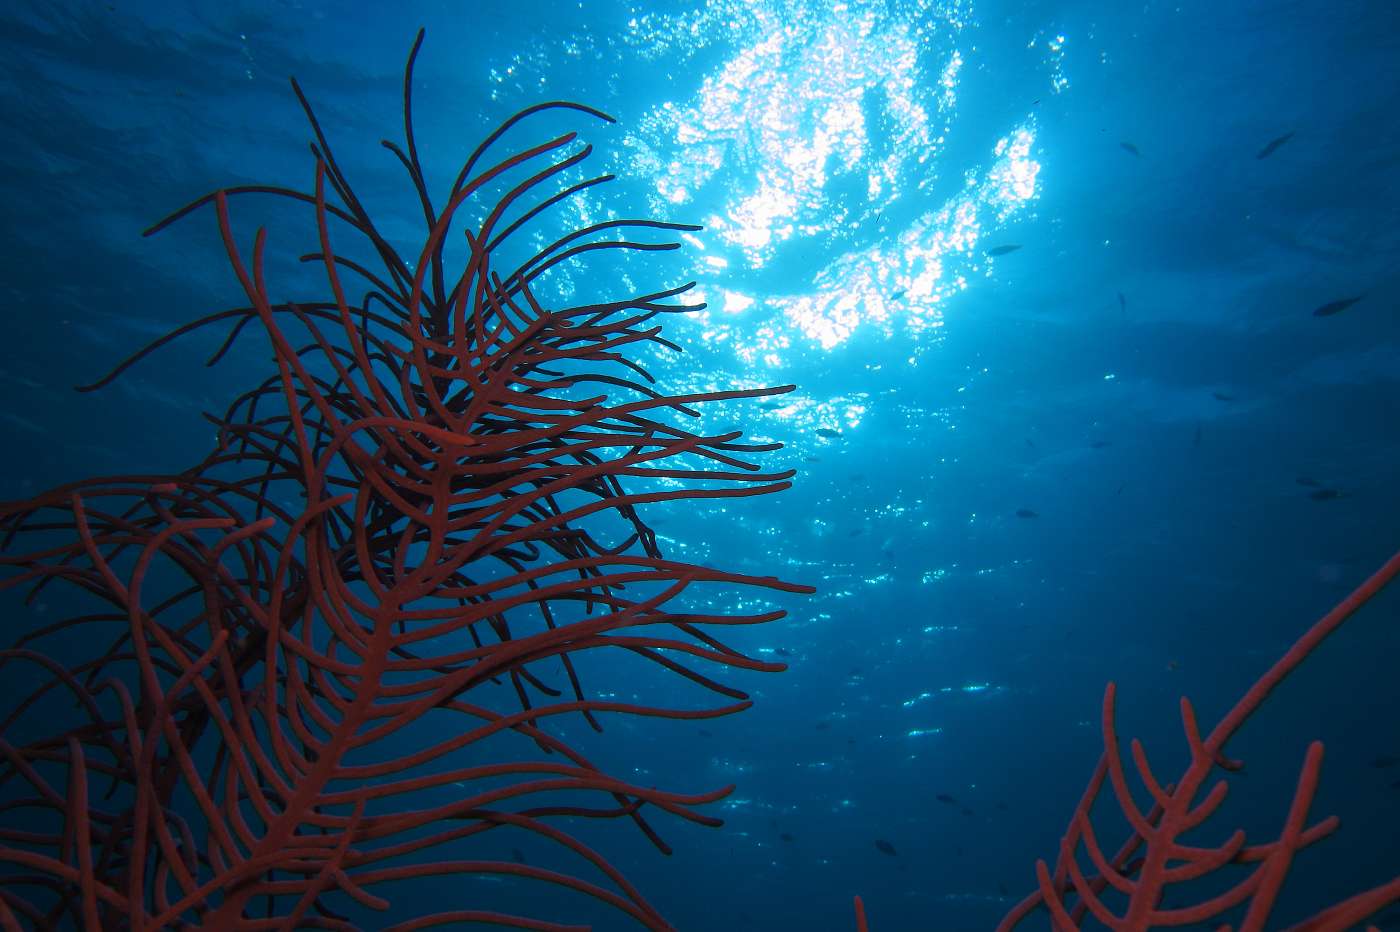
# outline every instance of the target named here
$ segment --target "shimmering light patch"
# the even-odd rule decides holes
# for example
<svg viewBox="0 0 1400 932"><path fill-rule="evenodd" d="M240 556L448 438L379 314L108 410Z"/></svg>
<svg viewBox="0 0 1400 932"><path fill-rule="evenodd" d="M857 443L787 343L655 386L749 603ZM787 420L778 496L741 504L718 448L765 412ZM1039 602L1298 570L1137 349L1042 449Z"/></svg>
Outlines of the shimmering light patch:
<svg viewBox="0 0 1400 932"><path fill-rule="evenodd" d="M643 122L639 169L656 171L656 192L666 203L683 204L696 197L723 167L737 170L740 183L706 224L740 252L749 268L760 268L772 259L778 246L795 236L821 235L845 224L856 206L834 203L827 186L835 178L861 173L870 196L890 195L907 162L922 162L943 137L932 125L927 107L915 96L920 80L918 19L884 16L838 3L830 6L760 1L731 10L741 35L729 58L703 80L692 101L680 106L665 104ZM872 103L879 106L893 138L873 163L866 112ZM663 162L654 152L681 146L687 157Z"/></svg>
<svg viewBox="0 0 1400 932"><path fill-rule="evenodd" d="M771 367L785 365L794 339L829 350L847 341L859 328L873 326L888 337L896 328L936 338L945 321L945 303L991 266L978 244L985 232L1005 225L1036 196L1039 165L1033 158L1034 124L1017 125L991 148L989 164L957 174L966 182L933 210L908 210L949 171L937 163L951 131L966 54L957 45L967 22L964 2L924 0L890 6L781 0L712 0L690 15L639 17L627 41L647 55L688 57L682 46L712 28L727 53L688 100L664 103L651 112L628 143L635 171L654 177L658 209L694 203L711 212L704 218L711 247L734 256L734 267L759 272L800 245L818 271L799 286L762 302L780 314L741 314L730 324L709 324L705 337L728 344L746 365ZM1059 55L1067 39L1052 34L1035 38Z"/></svg>
<svg viewBox="0 0 1400 932"><path fill-rule="evenodd" d="M640 46L665 45L676 33L708 26L735 41L727 59L707 76L690 103L660 106L645 123L636 147L641 169L657 173L657 194L670 203L686 203L725 166L749 181L727 196L725 208L709 221L758 268L770 260L777 245L797 234L812 235L840 227L856 204L835 209L826 189L832 179L859 173L871 198L891 195L907 165L924 163L946 137L946 124L935 127L926 88L935 86L934 115L951 105L961 55L944 56L942 80L924 80L920 53L928 51L928 34L955 35L964 28L957 3L912 2L898 12L852 9L855 5L761 0L743 3L710 2L690 24L642 18L650 28L630 36ZM888 143L871 152L869 115L881 116ZM683 146L685 159L662 160L656 152Z"/></svg>
<svg viewBox="0 0 1400 932"><path fill-rule="evenodd" d="M722 308L724 312L733 314L741 312L753 305L754 299L747 295L731 291L724 291Z"/></svg>
<svg viewBox="0 0 1400 932"><path fill-rule="evenodd" d="M905 708L911 708L932 698L933 694L929 692L922 692L917 696L909 700L905 700L901 705Z"/></svg>
<svg viewBox="0 0 1400 932"><path fill-rule="evenodd" d="M1030 157L1035 137L1029 126L1022 126L998 142L994 150L997 160L987 174L985 205L999 222L1006 222L1025 202L1034 198L1040 165Z"/></svg>
<svg viewBox="0 0 1400 932"><path fill-rule="evenodd" d="M806 432L816 444L839 444L848 437L848 432L859 428L868 411L871 400L868 392L853 392L848 394L839 394L823 400L796 393L781 396L774 400L784 402L780 406L767 410L765 415L782 428L774 427L775 432L791 439L795 433ZM812 523L813 534L822 535L828 533L830 529L818 519ZM840 436L833 438L824 437L815 432L822 429L840 431Z"/></svg>
<svg viewBox="0 0 1400 932"><path fill-rule="evenodd" d="M1067 38L1063 33L1040 31L1028 42L1028 48L1041 50L1042 63L1048 74L1051 91L1056 94L1062 93L1071 86L1064 67L1065 49Z"/></svg>
<svg viewBox="0 0 1400 932"><path fill-rule="evenodd" d="M991 168L940 208L916 217L889 242L879 241L839 257L814 276L810 292L774 297L769 303L784 312L787 328L770 323L759 327L755 338L736 349L748 363L777 348L780 331L791 328L827 350L845 342L861 326L874 326L891 336L897 319L914 335L939 329L944 323L943 303L968 287L969 276L986 263L978 244L984 224L1004 224L1036 196L1039 164L1030 156L1035 136L1029 125L1020 127L995 144Z"/></svg>
<svg viewBox="0 0 1400 932"><path fill-rule="evenodd" d="M1004 692L1007 688L988 683L978 683L976 684L967 684L961 687L944 687L939 691L945 694L959 692L967 694L996 693Z"/></svg>

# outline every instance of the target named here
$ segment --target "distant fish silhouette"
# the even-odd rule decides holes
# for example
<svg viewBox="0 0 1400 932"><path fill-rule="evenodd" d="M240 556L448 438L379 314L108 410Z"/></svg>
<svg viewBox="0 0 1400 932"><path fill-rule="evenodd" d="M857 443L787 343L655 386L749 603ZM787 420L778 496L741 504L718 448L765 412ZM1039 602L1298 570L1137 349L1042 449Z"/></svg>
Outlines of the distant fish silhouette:
<svg viewBox="0 0 1400 932"><path fill-rule="evenodd" d="M815 433L821 437L830 439L839 438L841 435L840 431L835 429L823 427L816 429Z"/></svg>
<svg viewBox="0 0 1400 932"><path fill-rule="evenodd" d="M1126 486L1126 481L1121 481L1115 492L1115 496L1121 494L1124 490Z"/></svg>
<svg viewBox="0 0 1400 932"><path fill-rule="evenodd" d="M1400 758L1384 755L1373 759L1369 762L1369 766L1373 768L1386 768L1391 767L1400 762Z"/></svg>
<svg viewBox="0 0 1400 932"><path fill-rule="evenodd" d="M958 801L954 797L949 794L943 793L938 793L935 797L936 800L955 807L959 805Z"/></svg>
<svg viewBox="0 0 1400 932"><path fill-rule="evenodd" d="M518 848L513 848L511 852L512 858L513 861L518 864L525 864L527 863L523 852Z"/></svg>
<svg viewBox="0 0 1400 932"><path fill-rule="evenodd" d="M1256 154L1256 158L1261 160L1266 158L1287 142L1294 136L1296 131L1291 131L1283 135L1275 138L1270 141Z"/></svg>
<svg viewBox="0 0 1400 932"><path fill-rule="evenodd" d="M1321 488L1321 483L1317 480L1303 475L1295 480L1298 485L1306 487L1317 488Z"/></svg>
<svg viewBox="0 0 1400 932"><path fill-rule="evenodd" d="M1309 494L1309 498L1315 501L1322 501L1335 500L1343 497L1343 493L1337 489L1329 488L1319 488Z"/></svg>
<svg viewBox="0 0 1400 932"><path fill-rule="evenodd" d="M791 843L795 840L793 835L785 832L780 834L780 839L785 842Z"/></svg>
<svg viewBox="0 0 1400 932"><path fill-rule="evenodd" d="M1121 291L1117 292L1117 297L1121 314L1126 315L1126 304L1127 304L1125 295Z"/></svg>
<svg viewBox="0 0 1400 932"><path fill-rule="evenodd" d="M906 289L899 289L891 294L890 297L893 300L898 300L904 297L907 292Z"/></svg>
<svg viewBox="0 0 1400 932"><path fill-rule="evenodd" d="M996 257L1006 255L1022 248L1019 244L1005 244L987 249L985 254L990 257Z"/></svg>
<svg viewBox="0 0 1400 932"><path fill-rule="evenodd" d="M1313 316L1319 317L1332 316L1342 311L1360 301L1365 295L1358 295L1358 296L1336 300L1317 307L1312 313Z"/></svg>
<svg viewBox="0 0 1400 932"><path fill-rule="evenodd" d="M1218 401L1225 402L1229 402L1234 400L1234 396L1216 391L1218 392L1212 392L1213 398Z"/></svg>
<svg viewBox="0 0 1400 932"><path fill-rule="evenodd" d="M1025 519L1039 518L1039 514L1033 510L1025 508L1020 508L1015 512L1016 516Z"/></svg>
<svg viewBox="0 0 1400 932"><path fill-rule="evenodd" d="M883 839L877 839L874 843L875 847L881 852L890 856L897 856L896 850L891 843Z"/></svg>
<svg viewBox="0 0 1400 932"><path fill-rule="evenodd" d="M1137 146L1132 143L1124 141L1121 141L1119 144L1122 149L1136 157L1140 157L1141 153Z"/></svg>
<svg viewBox="0 0 1400 932"><path fill-rule="evenodd" d="M1090 447L1094 449L1100 449L1105 448L1111 445L1111 441L1103 440L1095 440L1090 443Z"/></svg>

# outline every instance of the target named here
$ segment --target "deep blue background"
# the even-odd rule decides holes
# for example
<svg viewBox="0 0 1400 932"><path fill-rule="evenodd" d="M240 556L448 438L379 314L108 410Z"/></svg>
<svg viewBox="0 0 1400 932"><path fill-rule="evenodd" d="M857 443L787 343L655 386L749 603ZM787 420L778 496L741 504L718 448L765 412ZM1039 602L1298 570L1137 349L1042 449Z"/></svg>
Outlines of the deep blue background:
<svg viewBox="0 0 1400 932"><path fill-rule="evenodd" d="M399 73L416 28L428 27L416 88L419 142L438 187L479 137L504 116L537 100L567 96L609 109L619 126L593 134L602 164L626 176L605 198L612 210L708 224L697 249L657 273L659 283L694 278L717 306L729 290L754 303L672 327L688 354L656 370L670 389L797 382L793 404L772 411L734 404L718 416L789 446L772 461L801 469L794 491L719 508L652 513L674 555L817 584L816 597L784 600L793 617L740 640L792 669L739 680L758 700L747 714L704 726L615 721L587 750L634 779L689 792L737 782L719 830L660 823L676 854L663 859L624 823L586 826L587 834L681 930L851 928L850 896L863 894L877 930L986 928L1032 886L1035 858L1049 858L1101 747L1097 723L1104 682L1119 683L1121 732L1145 737L1162 774L1184 759L1176 700L1187 693L1210 723L1311 623L1400 545L1400 80L1400 9L1388 2L884 3L341 3L248 3L9 3L0 12L0 215L4 233L0 499L83 476L181 468L208 448L200 411L220 409L263 355L250 343L213 371L198 366L207 342L157 355L106 391L80 396L70 389L168 327L239 300L207 215L149 241L140 229L212 187L256 180L310 186L307 134L285 79L300 79L348 172L384 224L412 242L416 209L380 137L399 137ZM1279 827L1308 740L1328 742L1317 814L1341 814L1343 831L1297 862L1277 915L1289 921L1400 872L1400 766L1372 766L1400 753L1400 594L1386 594L1325 645L1230 747L1249 763L1208 841L1241 824L1262 841ZM867 146L837 143L822 180L793 188L792 234L758 247L725 236L744 197L795 183L782 153L813 138L823 107L848 95L859 101ZM615 928L590 905L474 880L431 889L443 906L482 901ZM1034 188L997 200L995 145L1020 131ZM844 293L859 299L840 340L814 340L798 312ZM927 109L932 139L908 135L883 81L908 79L903 98ZM705 152L721 159L683 198L664 201L660 178L689 169ZM893 168L884 190L872 194L865 173L882 158ZM678 112L716 121L678 142ZM761 112L799 118L764 135L752 123ZM723 75L752 62L732 101L722 94ZM871 288L892 297L886 319L864 310ZM1312 316L1324 302L1365 295L1337 316ZM940 209L969 202L971 223L948 225ZM6 631L23 631L31 618L7 602ZM1316 502L1302 477L1342 494ZM891 283L924 272L929 292ZM1255 153L1287 132L1296 134L1264 160ZM954 249L935 231L971 237Z"/></svg>

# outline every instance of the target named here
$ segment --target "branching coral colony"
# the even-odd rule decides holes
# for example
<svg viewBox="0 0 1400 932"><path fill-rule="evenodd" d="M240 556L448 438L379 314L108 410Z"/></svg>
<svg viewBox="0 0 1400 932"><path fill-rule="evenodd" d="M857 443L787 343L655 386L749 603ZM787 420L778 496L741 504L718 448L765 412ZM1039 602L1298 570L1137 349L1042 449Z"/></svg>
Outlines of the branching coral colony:
<svg viewBox="0 0 1400 932"><path fill-rule="evenodd" d="M998 932L1013 930L1044 908L1056 932L1074 932L1091 918L1095 927L1124 932L1219 922L1218 932L1230 932L1229 918L1237 914L1241 932L1280 927L1271 914L1297 852L1333 833L1341 823L1335 816L1309 823L1309 812L1320 778L1324 744L1314 740L1307 750L1290 807L1275 839L1251 844L1243 830L1236 830L1221 844L1201 847L1182 838L1208 821L1224 801L1230 786L1222 776L1202 797L1201 792L1212 775L1240 771L1244 763L1225 756L1225 746L1277 686L1347 620L1400 573L1400 552L1305 632L1279 660L1259 678L1208 735L1202 736L1191 701L1181 698L1181 716L1190 759L1185 771L1173 782L1162 783L1139 739L1129 743L1135 777L1151 804L1145 811L1138 803L1125 766L1115 722L1116 684L1107 684L1101 716L1104 750L1063 836L1053 869L1043 860L1036 863L1037 888L1014 907L997 926ZM1356 894L1290 927L1298 932L1338 932L1352 928L1400 899L1400 874L1388 882ZM1111 856L1094 829L1093 811L1106 782L1131 832ZM1185 905L1163 907L1164 896L1175 887L1185 891L1172 899L1191 897L1190 882L1216 877L1215 891L1232 868L1241 876L1222 891ZM864 903L858 896L854 902L857 932L869 930Z"/></svg>
<svg viewBox="0 0 1400 932"><path fill-rule="evenodd" d="M106 477L64 486L3 508L5 586L33 597L62 590L82 611L21 636L0 657L5 676L39 681L0 719L1 859L11 867L0 891L0 924L93 928L352 928L350 912L394 908L395 930L474 920L542 930L567 927L463 903L433 903L419 916L395 885L435 875L513 875L586 893L654 930L670 926L614 866L558 824L567 815L627 819L666 851L653 821L662 814L717 826L697 809L733 788L687 795L634 784L603 771L559 736L561 720L578 715L596 730L608 713L681 719L720 717L748 708L748 696L711 678L706 669L782 670L724 645L715 629L774 621L783 615L715 613L703 583L809 593L808 587L666 559L642 513L649 502L759 495L788 488L791 472L762 472L748 458L780 447L739 443L739 431L708 436L678 427L708 402L785 393L793 387L670 395L657 391L636 356L644 346L674 349L659 325L690 285L552 310L536 296L550 270L628 253L677 248L664 235L698 228L649 220L608 220L573 230L504 269L505 251L610 176L584 178L574 170L591 152L570 132L501 157L489 155L547 114L611 121L581 104L548 102L513 115L470 154L440 208L430 197L413 134L411 87L421 31L404 72L404 144L384 143L406 170L427 233L416 256L400 256L355 196L300 88L292 83L313 131L314 185L310 194L270 185L227 188L192 203L148 232L210 206L247 304L193 321L127 359L96 388L174 338L206 327L228 328L214 363L245 330L266 334L274 366L217 418L217 448L181 474ZM317 300L275 303L263 270L271 238L259 228L249 248L234 235L233 203L255 193L300 203L313 214L319 243L303 260L323 270L327 292ZM593 699L579 663L601 651L681 676L720 698L711 708L670 708ZM574 853L581 877L510 861L472 859L477 835L524 832Z"/></svg>

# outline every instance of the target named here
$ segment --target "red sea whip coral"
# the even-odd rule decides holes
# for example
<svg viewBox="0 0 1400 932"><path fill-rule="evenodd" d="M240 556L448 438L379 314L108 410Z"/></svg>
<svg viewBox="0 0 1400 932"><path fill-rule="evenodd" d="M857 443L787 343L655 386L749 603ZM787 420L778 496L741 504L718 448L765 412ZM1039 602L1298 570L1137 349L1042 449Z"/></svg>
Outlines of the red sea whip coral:
<svg viewBox="0 0 1400 932"><path fill-rule="evenodd" d="M557 101L512 116L470 155L440 207L431 200L414 139L410 88L421 32L404 73L404 145L384 142L406 170L427 235L410 263L394 249L357 198L299 88L292 82L313 129L314 184L310 193L261 185L218 190L158 225L211 208L247 304L193 321L124 362L104 383L163 344L195 329L228 328L216 360L246 331L266 334L273 363L215 422L218 444L198 465L179 474L115 476L76 483L3 507L5 587L34 597L61 589L82 610L20 636L0 656L5 675L35 683L0 719L1 924L98 928L351 928L351 910L384 911L376 927L406 929L446 922L490 921L521 928L572 928L465 903L394 899L396 882L441 875L513 875L583 891L655 930L670 926L604 858L558 824L571 815L628 819L665 851L653 822L661 814L717 825L695 809L731 789L686 795L633 784L604 772L558 734L561 719L577 715L597 729L608 714L700 719L744 710L748 696L711 678L712 669L782 670L725 646L715 629L775 621L782 612L744 615L717 612L702 583L802 592L807 587L666 559L642 513L651 502L758 495L787 488L791 472L761 472L748 458L779 446L740 444L738 431L709 436L682 427L704 403L782 393L784 388L668 395L653 388L636 350L670 345L659 325L690 285L560 309L548 308L541 279L558 265L676 247L654 236L697 228L648 220L604 220L563 235L510 268L501 257L561 207L609 178L576 174L589 151L571 132L504 156L491 155L542 113L611 120L594 109ZM277 301L264 273L267 249L284 248L260 228L249 247L235 236L231 214L250 193L295 200L314 215L318 245L303 260L324 270L327 292L314 301ZM721 699L710 708L668 708L598 699L579 666L600 651L682 676ZM527 832L576 854L582 876L478 856L477 835Z"/></svg>

